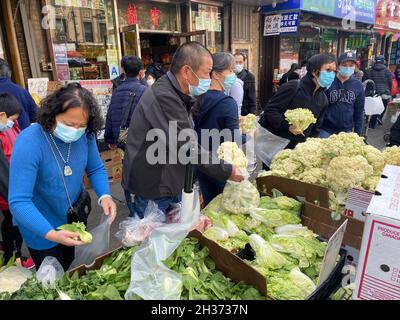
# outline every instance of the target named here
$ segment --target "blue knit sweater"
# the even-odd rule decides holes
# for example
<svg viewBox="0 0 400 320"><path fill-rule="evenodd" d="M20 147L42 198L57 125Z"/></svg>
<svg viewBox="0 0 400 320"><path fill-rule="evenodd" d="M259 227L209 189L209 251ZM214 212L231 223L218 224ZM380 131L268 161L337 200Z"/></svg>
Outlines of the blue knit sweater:
<svg viewBox="0 0 400 320"><path fill-rule="evenodd" d="M10 174L9 203L14 220L14 224L18 226L28 247L37 250L45 250L58 245L45 239L45 235L50 231L62 225L67 223L67 212L69 208L68 200L57 164L46 140L42 133L39 125L33 125L21 133L16 141L11 159ZM98 197L110 193L107 174L99 154L95 139L88 139L85 134L80 140L72 144L69 164L73 171L73 175L65 179L72 203L76 202L83 188L83 178L85 170ZM69 146L58 139L54 138L64 158L66 159ZM64 165L51 139L49 139L63 169Z"/></svg>

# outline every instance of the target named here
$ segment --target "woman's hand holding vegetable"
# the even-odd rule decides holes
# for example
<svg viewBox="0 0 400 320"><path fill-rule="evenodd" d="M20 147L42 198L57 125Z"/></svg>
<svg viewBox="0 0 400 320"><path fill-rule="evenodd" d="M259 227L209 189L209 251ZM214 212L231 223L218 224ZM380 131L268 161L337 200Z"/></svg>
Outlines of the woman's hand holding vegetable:
<svg viewBox="0 0 400 320"><path fill-rule="evenodd" d="M113 198L106 196L108 197L104 197L101 201L101 205L104 211L104 214L109 217L109 224L112 224L114 221L116 217L117 211L117 207L115 203L112 199Z"/></svg>
<svg viewBox="0 0 400 320"><path fill-rule="evenodd" d="M301 129L297 128L295 125L291 125L289 128L289 130L292 134L297 136L298 135L303 135L303 131L302 133Z"/></svg>
<svg viewBox="0 0 400 320"><path fill-rule="evenodd" d="M79 241L80 237L79 233L75 232L63 231L59 231L53 230L49 232L48 232L45 237L46 239L52 242L58 243L69 247L85 245L85 243L81 241Z"/></svg>
<svg viewBox="0 0 400 320"><path fill-rule="evenodd" d="M241 182L245 180L246 178L246 174L245 170L238 168L234 166L232 166L232 171L231 175L229 179L231 181L237 182Z"/></svg>

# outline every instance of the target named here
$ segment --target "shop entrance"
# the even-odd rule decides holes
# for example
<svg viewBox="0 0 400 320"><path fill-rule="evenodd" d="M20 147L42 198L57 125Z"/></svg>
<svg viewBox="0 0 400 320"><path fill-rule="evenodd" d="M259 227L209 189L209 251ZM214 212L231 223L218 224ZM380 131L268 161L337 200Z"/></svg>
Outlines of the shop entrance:
<svg viewBox="0 0 400 320"><path fill-rule="evenodd" d="M207 40L207 34L206 30L184 33L169 33L153 31L155 32L141 32L138 25L121 28L121 41L122 55L136 55L142 59L146 69L151 65L154 64L160 65L163 71L165 72L169 70L173 55L180 45L190 41L197 41L206 46Z"/></svg>

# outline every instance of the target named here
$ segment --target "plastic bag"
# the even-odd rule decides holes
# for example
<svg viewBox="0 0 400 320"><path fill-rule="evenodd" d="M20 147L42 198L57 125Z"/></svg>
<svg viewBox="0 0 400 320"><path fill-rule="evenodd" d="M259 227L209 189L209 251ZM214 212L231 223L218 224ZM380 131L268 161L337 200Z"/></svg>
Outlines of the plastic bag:
<svg viewBox="0 0 400 320"><path fill-rule="evenodd" d="M100 223L97 227L90 231L93 237L93 239L91 243L87 245L76 247L75 252L75 258L71 265L70 269L73 269L82 265L91 266L95 261L99 257L109 251L110 234L110 230L111 226L109 223L107 216L103 215Z"/></svg>
<svg viewBox="0 0 400 320"><path fill-rule="evenodd" d="M118 231L115 236L120 240L123 245L127 247L131 247L140 244L148 238L155 228L162 225L165 221L165 214L160 210L155 202L150 201L145 211L144 219L139 219L138 217L128 218L120 223Z"/></svg>
<svg viewBox="0 0 400 320"><path fill-rule="evenodd" d="M25 282L32 276L32 272L24 268L13 266L6 268L0 272L0 293L6 293L12 294L18 291Z"/></svg>
<svg viewBox="0 0 400 320"><path fill-rule="evenodd" d="M199 192L197 190L192 194L183 193L183 202L181 214L181 223L177 224L166 224L156 228L146 242L136 251L132 257L132 265L131 284L125 295L125 300L133 300L139 297L146 300L180 300L182 289L182 277L178 274L166 267L163 263L177 248L190 231L195 227L199 220L200 214Z"/></svg>
<svg viewBox="0 0 400 320"><path fill-rule="evenodd" d="M49 256L44 259L36 275L36 276L38 280L43 286L48 287L53 286L59 278L61 278L64 274L64 270L62 266L59 262L55 257Z"/></svg>
<svg viewBox="0 0 400 320"><path fill-rule="evenodd" d="M248 162L247 171L251 174L256 170L257 164L257 158L255 150L255 139L251 138L251 139L246 142L246 143L242 145L242 149L246 156Z"/></svg>
<svg viewBox="0 0 400 320"><path fill-rule="evenodd" d="M372 115L379 115L383 113L385 109L382 97L378 96L379 97L366 97L365 100L365 113L367 116Z"/></svg>
<svg viewBox="0 0 400 320"><path fill-rule="evenodd" d="M256 133L255 142L255 152L257 156L262 162L268 166L270 166L274 157L280 152L285 149L290 142L290 140L277 136L273 134L264 128L258 125Z"/></svg>
<svg viewBox="0 0 400 320"><path fill-rule="evenodd" d="M249 214L253 210L259 206L260 200L260 196L259 192L255 186L248 180L245 180L239 183L237 182L228 181L224 189L222 197L222 205L224 209L233 214Z"/></svg>
<svg viewBox="0 0 400 320"><path fill-rule="evenodd" d="M173 209L167 214L166 223L169 224L176 223L180 223L181 219L182 204L180 203L173 205Z"/></svg>

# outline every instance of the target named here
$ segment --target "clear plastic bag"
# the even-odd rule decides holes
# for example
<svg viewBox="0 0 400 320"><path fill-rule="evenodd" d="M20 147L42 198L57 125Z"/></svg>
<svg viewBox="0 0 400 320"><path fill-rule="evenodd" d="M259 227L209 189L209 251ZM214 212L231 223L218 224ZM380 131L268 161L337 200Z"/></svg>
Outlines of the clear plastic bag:
<svg viewBox="0 0 400 320"><path fill-rule="evenodd" d="M147 207L145 212L144 219L139 219L138 217L128 218L120 223L118 231L115 236L120 240L123 245L127 247L131 247L140 244L146 240L150 235L154 229L160 226L165 222L166 218L164 213L160 210L155 202L150 201Z"/></svg>
<svg viewBox="0 0 400 320"><path fill-rule="evenodd" d="M37 278L40 283L45 287L52 287L56 282L59 279L64 275L64 270L62 266L56 258L51 256L47 256L43 261L36 275Z"/></svg>
<svg viewBox="0 0 400 320"><path fill-rule="evenodd" d="M281 151L285 149L290 142L290 140L277 136L273 134L264 128L258 125L255 138L255 152L257 156L262 162L268 166L270 166L274 157Z"/></svg>
<svg viewBox="0 0 400 320"><path fill-rule="evenodd" d="M255 186L248 180L245 180L239 183L231 181L228 181L224 189L222 197L222 208L233 214L249 214L253 210L259 206L260 200L260 196L259 192Z"/></svg>
<svg viewBox="0 0 400 320"><path fill-rule="evenodd" d="M109 251L110 234L110 230L111 226L107 216L103 215L100 223L97 227L90 231L93 237L93 239L91 243L87 245L76 247L75 252L75 258L71 265L70 269L73 269L82 265L91 266L95 261L99 257Z"/></svg>
<svg viewBox="0 0 400 320"><path fill-rule="evenodd" d="M20 267L12 266L5 269L1 268L0 275L0 293L6 293L12 294L18 291L25 282L32 276L32 272L30 270Z"/></svg>
<svg viewBox="0 0 400 320"><path fill-rule="evenodd" d="M183 194L183 209L181 212L181 223L165 224L155 229L150 236L134 254L132 257L132 265L131 284L125 295L125 300L133 300L139 297L145 300L180 300L182 289L182 277L178 274L166 267L163 263L176 249L188 234L198 223L200 215L200 207L198 191L197 190L192 194Z"/></svg>

